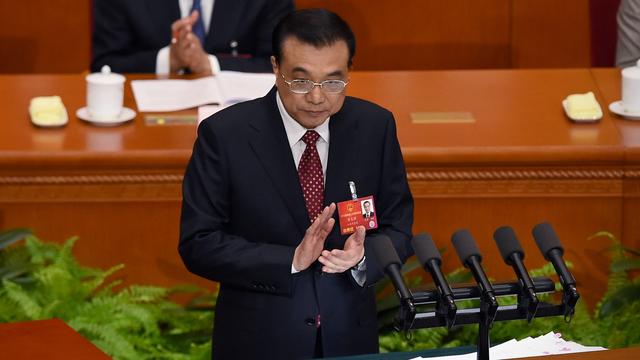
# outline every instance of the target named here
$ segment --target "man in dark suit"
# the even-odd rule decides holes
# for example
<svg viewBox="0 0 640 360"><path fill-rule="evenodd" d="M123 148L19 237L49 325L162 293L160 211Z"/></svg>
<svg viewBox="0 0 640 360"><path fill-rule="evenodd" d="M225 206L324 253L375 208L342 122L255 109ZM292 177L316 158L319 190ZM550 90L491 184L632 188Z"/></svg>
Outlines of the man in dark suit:
<svg viewBox="0 0 640 360"><path fill-rule="evenodd" d="M282 17L291 12L294 8L292 0L103 0L94 0L93 14L92 71L99 71L103 65L109 65L113 71L127 73L143 72L164 74L186 70L203 75L209 75L220 70L230 70L250 72L270 72L271 36L274 27Z"/></svg>
<svg viewBox="0 0 640 360"><path fill-rule="evenodd" d="M213 335L213 357L217 359L236 358L294 359L378 352L376 306L372 284L384 276L369 249L370 244L361 225L350 236L341 236L335 218L336 202L351 200L349 181L355 182L358 194L375 198L380 232L390 237L400 257L404 260L411 255L410 238L413 219L413 200L409 189L393 116L389 111L366 101L344 96L356 43L353 34L344 20L329 11L316 9L298 11L284 18L274 31L272 65L277 84L265 97L235 105L217 113L202 123L184 179L179 251L187 268L194 273L220 283Z"/></svg>

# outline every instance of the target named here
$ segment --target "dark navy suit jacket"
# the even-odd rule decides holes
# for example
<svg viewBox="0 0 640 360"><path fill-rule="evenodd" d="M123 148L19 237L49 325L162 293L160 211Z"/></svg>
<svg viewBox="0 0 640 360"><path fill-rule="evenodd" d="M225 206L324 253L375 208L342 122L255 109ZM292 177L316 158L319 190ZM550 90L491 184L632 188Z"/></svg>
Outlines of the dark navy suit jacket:
<svg viewBox="0 0 640 360"><path fill-rule="evenodd" d="M367 282L364 287L358 286L349 271L339 274L322 273L318 262L308 269L296 274L290 274L294 252L310 223L292 154L277 106L275 87L265 97L232 106L205 120L198 129L198 136L184 179L179 252L187 268L194 273L221 284L216 310L213 340L213 354L216 359L235 358L296 359L312 357L317 332L313 319L320 313L324 357L378 352L377 323L373 284L383 276L365 239ZM402 261L412 254L410 241L413 218L413 200L409 189L393 116L389 111L363 100L347 97L341 110L331 117L329 149L324 200L327 204L351 199L348 182L354 181L361 196L374 195L379 231L389 235ZM325 243L325 249L343 248L346 236L341 236L337 222Z"/></svg>
<svg viewBox="0 0 640 360"><path fill-rule="evenodd" d="M94 0L93 15L92 60L91 69L96 72L105 64L109 65L113 71L124 73L154 73L157 53L162 48L168 45L171 39L171 24L180 18L180 10L178 0ZM272 53L271 39L274 26L294 8L292 0L215 0L209 31L203 47L206 52L217 56L222 70L230 70L250 72L271 72L269 57ZM240 56L232 58L230 44L235 40L238 44L237 51Z"/></svg>

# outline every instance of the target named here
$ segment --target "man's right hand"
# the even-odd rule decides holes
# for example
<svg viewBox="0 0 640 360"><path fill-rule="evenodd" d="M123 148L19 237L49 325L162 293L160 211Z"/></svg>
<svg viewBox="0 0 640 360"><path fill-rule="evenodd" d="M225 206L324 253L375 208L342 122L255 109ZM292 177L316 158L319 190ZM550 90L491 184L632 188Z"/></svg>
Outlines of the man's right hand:
<svg viewBox="0 0 640 360"><path fill-rule="evenodd" d="M301 242L295 250L293 261L293 266L296 271L302 271L308 268L311 264L317 260L322 252L326 238L331 231L335 223L335 219L332 218L336 208L336 206L333 202L329 206L325 207L321 214L316 219L306 231L304 237Z"/></svg>

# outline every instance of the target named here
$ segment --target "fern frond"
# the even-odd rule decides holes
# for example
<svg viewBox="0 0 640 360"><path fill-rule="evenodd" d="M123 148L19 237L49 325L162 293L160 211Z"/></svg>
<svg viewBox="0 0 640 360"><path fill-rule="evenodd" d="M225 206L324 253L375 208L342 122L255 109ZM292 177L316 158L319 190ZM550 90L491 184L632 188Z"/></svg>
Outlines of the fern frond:
<svg viewBox="0 0 640 360"><path fill-rule="evenodd" d="M124 268L124 264L119 264L112 267L105 271L97 271L83 281L80 286L79 292L83 297L87 297L94 292L101 286L105 283L105 280L118 271ZM114 286L120 285L121 281L115 280L109 284L102 290L106 292L110 292Z"/></svg>
<svg viewBox="0 0 640 360"><path fill-rule="evenodd" d="M65 241L63 245L59 249L56 257L54 260L54 264L65 268L69 270L77 269L78 267L77 263L74 257L73 258L72 250L78 238L77 236L69 238Z"/></svg>
<svg viewBox="0 0 640 360"><path fill-rule="evenodd" d="M17 309L21 311L25 315L27 319L34 320L41 319L42 309L38 302L32 298L32 296L19 285L7 280L3 280L2 283L6 297L12 301Z"/></svg>
<svg viewBox="0 0 640 360"><path fill-rule="evenodd" d="M119 316L127 318L134 319L139 326L141 326L146 334L154 335L158 335L160 332L156 321L156 317L152 310L144 307L133 304L129 304L121 307Z"/></svg>
<svg viewBox="0 0 640 360"><path fill-rule="evenodd" d="M547 277L552 276L556 274L555 270L553 266L550 262L547 262L546 264L539 268L534 269L529 271L530 275L532 278L537 277Z"/></svg>
<svg viewBox="0 0 640 360"><path fill-rule="evenodd" d="M154 303L166 298L169 292L168 289L159 287L149 286L132 285L120 292L117 296L129 302L136 303Z"/></svg>
<svg viewBox="0 0 640 360"><path fill-rule="evenodd" d="M126 337L119 333L113 328L106 326L101 326L93 322L92 319L86 319L78 318L72 320L68 323L73 329L88 337L99 339L99 343L105 346L101 349L106 352L111 356L121 359L138 359L142 357L129 342Z"/></svg>

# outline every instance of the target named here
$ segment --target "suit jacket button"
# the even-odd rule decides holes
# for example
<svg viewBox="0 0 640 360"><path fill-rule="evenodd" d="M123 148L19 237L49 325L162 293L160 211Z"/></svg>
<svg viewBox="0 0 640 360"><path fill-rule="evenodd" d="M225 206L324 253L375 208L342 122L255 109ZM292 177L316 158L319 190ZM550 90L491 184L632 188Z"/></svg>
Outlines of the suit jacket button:
<svg viewBox="0 0 640 360"><path fill-rule="evenodd" d="M309 326L315 326L315 319L311 318L307 318L306 320L305 318L305 324Z"/></svg>

